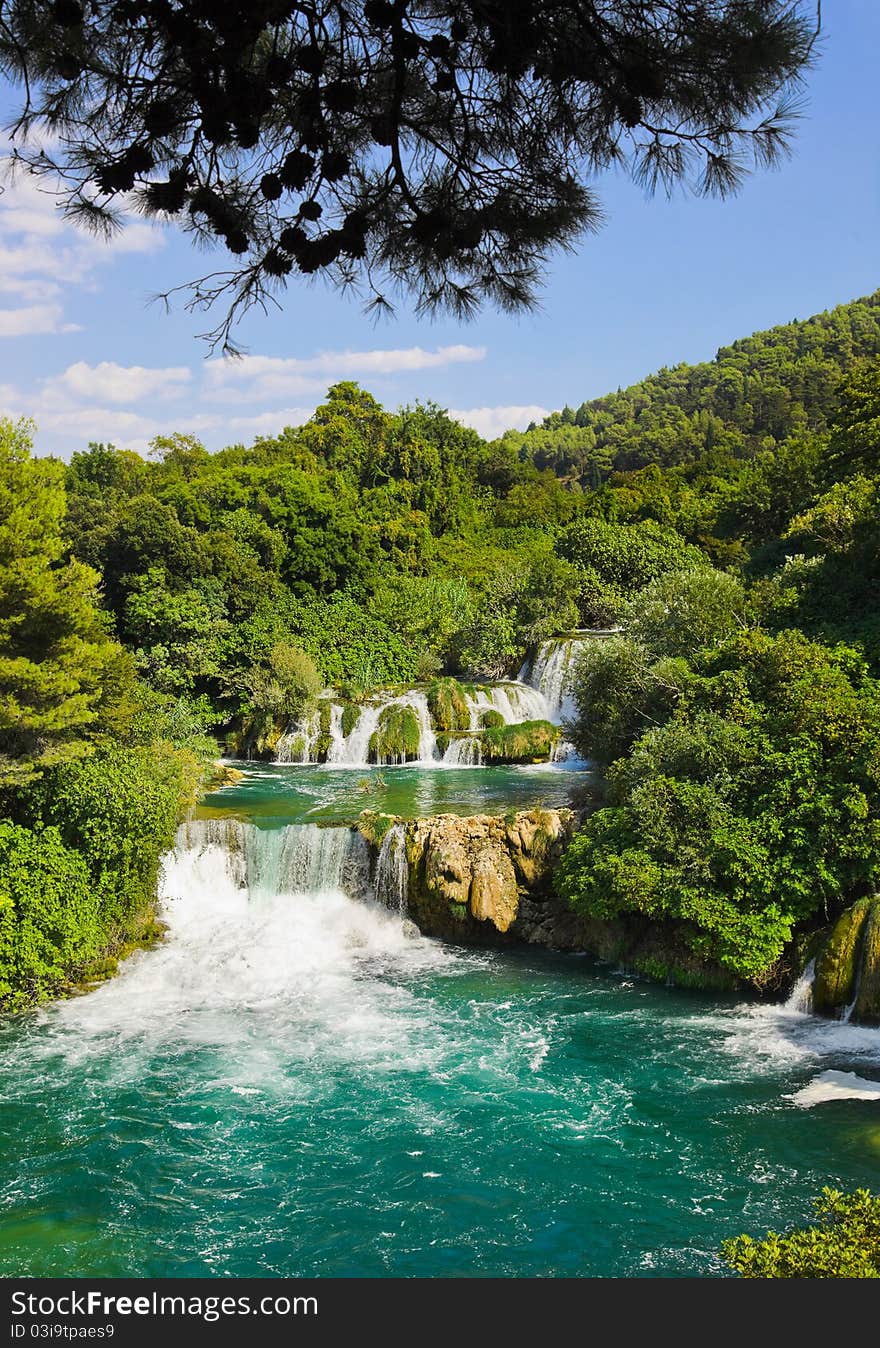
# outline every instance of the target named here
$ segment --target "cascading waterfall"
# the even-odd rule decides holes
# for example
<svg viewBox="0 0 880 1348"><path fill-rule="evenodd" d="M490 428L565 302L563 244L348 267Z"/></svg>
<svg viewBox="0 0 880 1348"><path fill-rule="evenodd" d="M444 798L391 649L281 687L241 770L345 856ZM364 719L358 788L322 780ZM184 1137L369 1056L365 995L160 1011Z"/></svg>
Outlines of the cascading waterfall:
<svg viewBox="0 0 880 1348"><path fill-rule="evenodd" d="M402 915L406 913L408 889L408 864L406 854L406 838L404 825L397 823L390 828L383 839L376 864L375 881L375 896L386 907Z"/></svg>
<svg viewBox="0 0 880 1348"><path fill-rule="evenodd" d="M557 722L570 718L574 713L574 705L570 693L570 682L576 656L591 637L579 634L563 638L550 639L540 644L531 662L526 663L520 673L520 678L539 691L545 700L547 718Z"/></svg>
<svg viewBox="0 0 880 1348"><path fill-rule="evenodd" d="M279 740L275 748L275 761L280 763L299 764L305 765L315 760L317 744L320 734L320 717L318 711L314 710L293 724Z"/></svg>
<svg viewBox="0 0 880 1348"><path fill-rule="evenodd" d="M339 891L357 899L370 893L369 856L366 842L357 830L346 827L320 827L314 824L264 828L230 819L191 820L179 828L174 852L165 862L166 870L180 864L181 857L187 855L187 865L207 883L210 877L236 888L246 888L252 896Z"/></svg>
<svg viewBox="0 0 880 1348"><path fill-rule="evenodd" d="M479 689L473 694L465 694L471 718L471 730L479 728L481 713L492 710L501 714L506 724L516 724L528 720L550 719L548 703L540 690L522 682L512 681Z"/></svg>
<svg viewBox="0 0 880 1348"><path fill-rule="evenodd" d="M361 706L355 725L346 738L342 733L342 707L337 704L332 705L330 727L331 741L327 755L327 763L339 766L359 766L367 763L370 738L377 729L381 712L383 708L382 704L371 704Z"/></svg>
<svg viewBox="0 0 880 1348"><path fill-rule="evenodd" d="M431 719L427 695L422 692L414 690L402 695L394 700L397 705L408 706L415 712L419 729L418 761L422 763L430 763L439 757L436 737Z"/></svg>
<svg viewBox="0 0 880 1348"><path fill-rule="evenodd" d="M532 660L524 665L519 679L460 689L469 715L468 733L473 736L482 728L485 712L498 712L506 726L539 719L558 722L574 711L566 690L576 652L589 638L605 634L592 633L543 642ZM399 693L373 696L358 707L356 718L347 736L343 734L343 704L324 694L322 701L327 746L325 762L334 767L367 767L370 762L370 743L388 707L410 707L418 723L419 738L416 762L421 765L480 766L482 759L479 743L465 735L451 739L441 757L426 693L418 688ZM321 737L321 711L313 711L292 725L276 745L275 761L281 763L314 763L319 760L318 748ZM553 759L565 758L571 754L571 746L560 744ZM379 766L392 766L391 759L379 757Z"/></svg>
<svg viewBox="0 0 880 1348"><path fill-rule="evenodd" d="M443 764L450 767L470 767L482 765L482 749L479 739L472 735L463 735L458 738L451 740L443 754Z"/></svg>

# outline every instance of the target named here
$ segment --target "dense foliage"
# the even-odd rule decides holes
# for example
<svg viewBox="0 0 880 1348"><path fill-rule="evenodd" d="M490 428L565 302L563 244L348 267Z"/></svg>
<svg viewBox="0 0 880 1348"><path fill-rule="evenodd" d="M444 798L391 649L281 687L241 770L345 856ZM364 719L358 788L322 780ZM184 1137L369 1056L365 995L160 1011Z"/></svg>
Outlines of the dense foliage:
<svg viewBox="0 0 880 1348"><path fill-rule="evenodd" d="M646 731L631 722L636 739L609 771L608 805L594 814L575 838L560 867L558 885L575 908L592 917L612 918L624 914L674 924L679 937L693 952L760 986L775 966L799 923L832 912L871 888L880 862L880 688L852 649L829 650L793 632L774 636L755 630L702 651L678 671L679 686L664 704L655 687L662 665L649 666L639 710L661 723ZM617 729L623 714L615 708L613 724ZM623 697L632 703L629 683Z"/></svg>
<svg viewBox="0 0 880 1348"><path fill-rule="evenodd" d="M722 195L735 190L750 163L770 164L784 151L794 109L788 96L810 60L819 16L802 0L691 0L612 3L607 0L465 0L427 4L404 0L263 0L172 3L166 0L5 0L0 27L0 69L22 89L15 130L50 129L50 153L21 137L17 155L52 182L71 215L109 233L118 223L118 203L135 199L143 213L172 221L202 242L224 243L229 267L193 284L193 303L206 305L223 296L232 308L213 335L224 339L239 312L284 286L288 275L322 273L340 287L361 281L373 307L388 306L387 291L411 292L423 308L469 313L486 299L510 310L531 303L547 253L597 226L602 216L589 183L602 169L625 164L645 187L680 183Z"/></svg>
<svg viewBox="0 0 880 1348"><path fill-rule="evenodd" d="M759 1241L744 1234L725 1243L722 1253L728 1264L744 1278L880 1278L880 1198L863 1189L847 1194L826 1188L815 1203L819 1223L784 1235L771 1232Z"/></svg>
<svg viewBox="0 0 880 1348"><path fill-rule="evenodd" d="M792 513L784 494L790 471L777 457L782 445L805 434L825 431L837 409L840 374L880 351L880 297L878 293L806 320L779 326L721 348L712 362L665 368L634 386L553 414L528 432L507 432L502 441L521 450L538 468L550 468L561 478L596 488L612 473L628 474L614 481L621 490L600 503L615 518L650 517L651 506L663 522L676 524L687 537L699 530L703 512L693 488L720 487L730 477L731 460L746 460L757 473L744 475L757 495L758 483L772 488L765 505L782 510L782 520ZM699 465L697 473L679 472L669 477L651 470L688 467ZM642 469L649 469L644 478L628 476Z"/></svg>
<svg viewBox="0 0 880 1348"><path fill-rule="evenodd" d="M879 484L880 367L876 361L856 363L837 385L836 406L823 394L804 406L798 429L775 447L750 453L744 437L735 455L704 457L689 466L616 473L585 505L621 528L623 519L673 527L699 544L717 566L667 572L646 584L619 609L626 634L588 647L576 670L574 694L580 711L570 731L581 752L608 766L606 800L576 837L558 874L559 891L585 916L662 924L689 950L755 985L773 979L792 936L833 920L848 905L877 888L880 877L880 604L876 494ZM778 333L787 366L800 327L800 349L822 354L822 334L860 334L877 310L873 299ZM736 343L754 358L777 350L775 343ZM716 569L723 554L729 570Z"/></svg>

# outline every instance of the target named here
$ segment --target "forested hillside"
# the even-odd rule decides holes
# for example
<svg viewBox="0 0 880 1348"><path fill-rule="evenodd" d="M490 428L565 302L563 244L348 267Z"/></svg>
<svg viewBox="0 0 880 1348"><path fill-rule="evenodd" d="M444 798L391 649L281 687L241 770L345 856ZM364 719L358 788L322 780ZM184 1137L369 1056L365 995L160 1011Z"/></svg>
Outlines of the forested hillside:
<svg viewBox="0 0 880 1348"><path fill-rule="evenodd" d="M551 467L560 477L594 488L613 470L634 470L653 463L665 467L689 463L713 452L743 458L773 448L799 430L824 432L834 412L841 372L880 352L880 291L872 295L802 321L778 326L720 348L713 362L665 368L629 388L554 413L525 433L508 432L503 439L540 468Z"/></svg>

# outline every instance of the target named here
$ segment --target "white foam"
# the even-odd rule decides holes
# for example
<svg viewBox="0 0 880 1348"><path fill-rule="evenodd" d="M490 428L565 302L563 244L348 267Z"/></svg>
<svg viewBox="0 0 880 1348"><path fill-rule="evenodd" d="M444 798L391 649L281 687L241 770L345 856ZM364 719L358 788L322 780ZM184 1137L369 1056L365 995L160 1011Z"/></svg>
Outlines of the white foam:
<svg viewBox="0 0 880 1348"><path fill-rule="evenodd" d="M855 1073L836 1070L828 1070L819 1074L806 1086L789 1097L794 1103L803 1108L809 1108L831 1100L849 1099L864 1100L880 1103L880 1081L866 1080Z"/></svg>

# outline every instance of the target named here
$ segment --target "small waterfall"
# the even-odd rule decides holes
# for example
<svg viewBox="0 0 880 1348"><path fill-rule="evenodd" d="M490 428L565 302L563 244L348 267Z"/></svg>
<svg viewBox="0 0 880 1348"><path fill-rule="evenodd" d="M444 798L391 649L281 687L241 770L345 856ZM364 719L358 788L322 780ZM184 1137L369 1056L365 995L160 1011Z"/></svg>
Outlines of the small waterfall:
<svg viewBox="0 0 880 1348"><path fill-rule="evenodd" d="M317 744L320 734L320 713L314 710L293 724L278 741L275 748L275 761L281 763L308 764L317 760Z"/></svg>
<svg viewBox="0 0 880 1348"><path fill-rule="evenodd" d="M346 827L320 827L316 825L291 825L281 828L262 828L236 820L209 819L188 821L179 828L173 857L177 860L184 854L195 854L205 882L210 883L211 878L239 888L247 888L252 896L340 891L352 897L362 897L370 893L369 852L365 840L357 830Z"/></svg>
<svg viewBox="0 0 880 1348"><path fill-rule="evenodd" d="M469 767L482 765L482 750L479 738L473 735L462 735L461 737L451 740L444 753L442 761L444 765L451 767Z"/></svg>
<svg viewBox="0 0 880 1348"><path fill-rule="evenodd" d="M334 767L365 767L369 765L370 741L378 728L383 714L390 706L408 707L414 712L418 726L417 762L422 765L441 763L457 766L478 766L481 762L480 745L474 741L453 740L441 756L426 692L415 687L400 693L375 695L359 707L354 725L347 736L343 735L344 703L322 697L327 738L326 765ZM479 686L470 691L464 686L461 691L467 705L470 733L481 730L484 713L491 711L498 713L507 725L533 720L558 720L557 715L541 688L522 681L510 681ZM322 716L320 707L293 724L277 743L275 762L291 764L317 763ZM390 758L380 757L379 766L394 766Z"/></svg>
<svg viewBox="0 0 880 1348"><path fill-rule="evenodd" d="M487 711L496 711L502 716L505 724L517 724L527 720L549 719L547 702L542 693L537 689L518 681L480 687L473 693L464 693L470 717L470 731L477 731L480 727L482 714Z"/></svg>
<svg viewBox="0 0 880 1348"><path fill-rule="evenodd" d="M419 691L410 691L396 700L399 704L411 707L415 713L418 722L419 734L418 761L422 763L432 762L440 757L437 745L436 736L431 719L428 701L426 694Z"/></svg>
<svg viewBox="0 0 880 1348"><path fill-rule="evenodd" d="M321 827L312 824L289 826L282 830L283 839L280 854L278 893L307 893L338 889L354 898L369 890L369 857L366 842L358 830L342 827Z"/></svg>
<svg viewBox="0 0 880 1348"><path fill-rule="evenodd" d="M815 973L815 960L811 960L797 981L785 1005L786 1010L803 1014L810 1014L813 1009L813 985Z"/></svg>
<svg viewBox="0 0 880 1348"><path fill-rule="evenodd" d="M331 742L327 758L328 765L351 767L366 765L370 738L377 728L382 704L367 703L360 708L357 721L347 737L342 736L342 707L335 704L331 712Z"/></svg>
<svg viewBox="0 0 880 1348"><path fill-rule="evenodd" d="M375 879L375 896L386 907L398 912L402 916L406 914L408 890L408 864L406 854L406 838L404 825L397 823L390 828L383 839L376 864Z"/></svg>
<svg viewBox="0 0 880 1348"><path fill-rule="evenodd" d="M588 638L579 636L572 636L567 638L553 639L541 643L530 665L524 666L519 678L527 677L527 682L542 694L546 702L548 719L558 722L572 716L575 711L569 688L573 664L577 654Z"/></svg>

